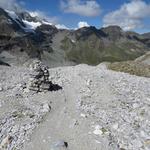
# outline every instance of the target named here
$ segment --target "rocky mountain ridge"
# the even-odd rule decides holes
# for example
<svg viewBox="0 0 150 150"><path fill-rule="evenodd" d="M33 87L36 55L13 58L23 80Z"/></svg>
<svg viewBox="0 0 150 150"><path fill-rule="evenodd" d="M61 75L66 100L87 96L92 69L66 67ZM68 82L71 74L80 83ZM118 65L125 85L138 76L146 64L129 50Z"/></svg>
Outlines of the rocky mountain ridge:
<svg viewBox="0 0 150 150"><path fill-rule="evenodd" d="M111 61L109 62L119 61L132 60L144 54L150 50L150 39L148 35L141 35L137 33L131 32L127 32L123 31L120 27L116 26L112 26L104 28L98 29L94 27L85 27L75 30L58 29L56 26L52 25L44 20L40 20L40 19L36 17L32 17L28 12L16 13L11 11L5 10L1 8L0 11L0 60L6 63L11 64L15 63L22 64L29 60L33 58L37 58L45 61L49 65L53 64L57 66L68 64L77 64L84 63L92 65L96 65L104 61ZM11 54L11 58L9 57Z"/></svg>

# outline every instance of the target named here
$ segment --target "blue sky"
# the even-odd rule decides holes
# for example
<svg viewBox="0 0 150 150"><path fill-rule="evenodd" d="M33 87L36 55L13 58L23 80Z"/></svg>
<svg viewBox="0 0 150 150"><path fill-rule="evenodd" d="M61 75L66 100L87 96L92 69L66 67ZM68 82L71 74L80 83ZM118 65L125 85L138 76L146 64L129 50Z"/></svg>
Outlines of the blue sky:
<svg viewBox="0 0 150 150"><path fill-rule="evenodd" d="M76 27L78 22L80 21L84 21L88 22L89 25L92 25L98 27L98 28L102 26L103 25L102 20L102 19L105 14L106 13L119 8L124 2L127 2L124 0L115 0L115 4L109 1L113 1L111 0L97 0L97 2L100 6L102 10L102 13L100 15L92 17L82 16L76 14L68 13L64 13L61 9L60 4L60 0L42 0L44 1L38 0L24 0L25 4L25 7L30 10L36 11L37 10L43 11L44 12L50 16L54 16L58 17L59 20L61 24L64 24L69 27L72 28ZM21 1L23 0L19 0Z"/></svg>
<svg viewBox="0 0 150 150"><path fill-rule="evenodd" d="M85 22L85 25L90 25L95 26L99 28L103 26L113 25L117 25L121 26L124 30L131 30L136 31L141 33L146 32L150 32L150 1L148 0L0 0L5 2L7 1L10 3L16 3L22 7L30 11L37 12L42 12L44 16L51 18L53 22L55 20L57 23L62 24L70 28L76 28L78 23L82 21L83 22Z"/></svg>

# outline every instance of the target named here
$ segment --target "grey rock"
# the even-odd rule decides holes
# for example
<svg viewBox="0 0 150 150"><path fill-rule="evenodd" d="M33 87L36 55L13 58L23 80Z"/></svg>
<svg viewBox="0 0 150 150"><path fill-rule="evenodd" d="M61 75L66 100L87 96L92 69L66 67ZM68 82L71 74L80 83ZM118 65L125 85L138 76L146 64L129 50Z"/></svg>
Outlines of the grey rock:
<svg viewBox="0 0 150 150"><path fill-rule="evenodd" d="M12 137L8 135L8 136L3 139L0 145L0 150L4 150L8 148L9 144L12 142L13 138Z"/></svg>
<svg viewBox="0 0 150 150"><path fill-rule="evenodd" d="M52 144L51 150L64 150L68 148L68 143L62 140L57 141L53 146Z"/></svg>
<svg viewBox="0 0 150 150"><path fill-rule="evenodd" d="M49 90L50 88L50 84L47 82L42 82L40 86L40 89L45 90Z"/></svg>
<svg viewBox="0 0 150 150"><path fill-rule="evenodd" d="M2 89L4 88L0 87L0 92L4 90Z"/></svg>
<svg viewBox="0 0 150 150"><path fill-rule="evenodd" d="M50 112L51 108L51 106L50 105L46 103L47 104L43 104L42 108L42 112L46 113L49 112Z"/></svg>

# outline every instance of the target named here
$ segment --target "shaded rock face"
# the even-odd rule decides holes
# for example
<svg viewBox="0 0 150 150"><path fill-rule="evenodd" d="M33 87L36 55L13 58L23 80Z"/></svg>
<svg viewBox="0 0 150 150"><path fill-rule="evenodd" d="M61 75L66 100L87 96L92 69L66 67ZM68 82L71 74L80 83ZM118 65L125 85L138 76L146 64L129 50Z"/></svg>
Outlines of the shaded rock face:
<svg viewBox="0 0 150 150"><path fill-rule="evenodd" d="M18 31L19 32L23 32L23 31L20 26L21 25L22 26L26 26L23 24L24 23L19 20L17 21L21 24L20 25L14 20L8 15L8 13L1 8L0 9L0 35L8 35L6 36L14 35L14 33Z"/></svg>
<svg viewBox="0 0 150 150"><path fill-rule="evenodd" d="M106 33L101 30L96 29L96 28L92 26L90 27L85 27L81 28L76 31L75 30L73 34L75 34L76 39L79 40L84 40L88 38L86 37L88 37L93 34L94 34L98 37L105 37L108 35Z"/></svg>
<svg viewBox="0 0 150 150"><path fill-rule="evenodd" d="M38 18L34 17L33 17L27 12L21 12L17 14L18 16L24 20L26 20L30 22L38 22L39 21Z"/></svg>
<svg viewBox="0 0 150 150"><path fill-rule="evenodd" d="M39 92L54 91L62 89L63 88L58 85L53 84L50 80L49 82L49 74L48 67L47 67L40 62L41 61L36 60L36 62L35 60L31 66L32 71L33 71L31 75L29 76L31 76L28 86L29 90Z"/></svg>
<svg viewBox="0 0 150 150"><path fill-rule="evenodd" d="M4 62L0 60L0 65L9 66L11 66L9 64Z"/></svg>
<svg viewBox="0 0 150 150"><path fill-rule="evenodd" d="M23 55L22 51L23 52L25 52L28 56L28 58L40 58L40 55L42 52L38 46L39 46L38 41L41 39L38 39L38 36L34 34L30 34L26 35L22 35L11 37L13 36L1 36L0 34L0 38L2 39L0 42L0 52L5 51L7 51L16 56L21 55Z"/></svg>
<svg viewBox="0 0 150 150"><path fill-rule="evenodd" d="M52 35L51 36L58 32L58 30L55 26L43 24L44 25L40 25L42 26L37 27L36 31L38 31L44 33L48 35Z"/></svg>
<svg viewBox="0 0 150 150"><path fill-rule="evenodd" d="M13 55L18 57L21 56L27 57L26 56L26 55L29 56L25 59L36 58L40 59L43 52L43 51L47 51L50 53L52 52L51 43L52 43L50 34L54 32L57 29L51 26L50 26L48 31L46 31L50 33L48 35L44 32L42 30L42 26L40 29L33 31L35 30L30 30L28 31L24 23L23 22L24 19L26 19L30 21L35 21L37 20L33 18L27 13L22 13L18 14L16 13L14 14L18 16L18 18L12 18L9 13L4 10L0 8L0 53L3 51L7 51Z"/></svg>
<svg viewBox="0 0 150 150"><path fill-rule="evenodd" d="M108 26L110 27L102 28L101 31L103 31L111 40L115 40L118 39L123 36L123 30L118 26Z"/></svg>
<svg viewBox="0 0 150 150"><path fill-rule="evenodd" d="M37 28L35 31L38 36L39 34L41 38L42 36L42 41L40 42L40 46L43 51L48 51L46 52L52 53L53 51L52 47L51 46L53 42L52 40L55 34L59 32L57 28L55 26L43 24L44 25L42 25L38 27Z"/></svg>

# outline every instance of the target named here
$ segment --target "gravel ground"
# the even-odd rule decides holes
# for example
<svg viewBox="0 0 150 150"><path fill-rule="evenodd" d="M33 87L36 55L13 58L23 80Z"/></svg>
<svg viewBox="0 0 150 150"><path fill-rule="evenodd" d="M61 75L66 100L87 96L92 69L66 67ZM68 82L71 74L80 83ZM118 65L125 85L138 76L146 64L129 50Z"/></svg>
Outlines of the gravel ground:
<svg viewBox="0 0 150 150"><path fill-rule="evenodd" d="M66 150L64 149L73 150L150 150L150 78L139 77L123 73L115 72L107 69L105 65L101 64L95 67L84 65L82 65L49 69L50 75L50 80L54 83L60 85L63 89L53 92L45 92L37 93L29 91L26 87L26 85L29 79L30 69L23 67L4 67L0 66L0 144L0 149L15 150Z"/></svg>

